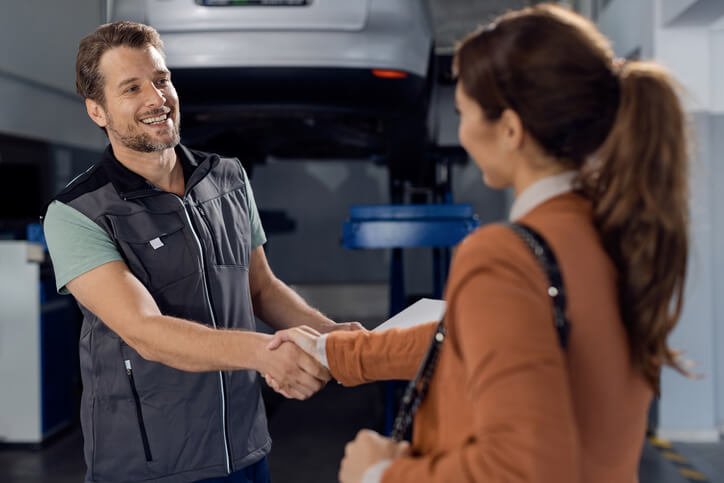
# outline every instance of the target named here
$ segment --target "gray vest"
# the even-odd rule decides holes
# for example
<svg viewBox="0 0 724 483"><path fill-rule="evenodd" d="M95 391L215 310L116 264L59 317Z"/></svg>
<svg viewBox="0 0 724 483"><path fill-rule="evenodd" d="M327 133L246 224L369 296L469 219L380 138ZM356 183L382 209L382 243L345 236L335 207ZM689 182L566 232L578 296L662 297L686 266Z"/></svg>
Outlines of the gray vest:
<svg viewBox="0 0 724 483"><path fill-rule="evenodd" d="M258 374L253 371L190 373L145 360L89 310L81 306L84 317L79 346L83 391L81 411L85 458L88 469L85 481L102 482L185 482L226 475L260 460L271 448ZM108 146L101 161L69 185L56 199L82 212L108 233L134 275L144 284L164 314L191 320L213 327L255 330L248 279L251 243L247 194L239 160L189 150L181 145L176 149L187 182L184 198L160 190L119 163Z"/></svg>

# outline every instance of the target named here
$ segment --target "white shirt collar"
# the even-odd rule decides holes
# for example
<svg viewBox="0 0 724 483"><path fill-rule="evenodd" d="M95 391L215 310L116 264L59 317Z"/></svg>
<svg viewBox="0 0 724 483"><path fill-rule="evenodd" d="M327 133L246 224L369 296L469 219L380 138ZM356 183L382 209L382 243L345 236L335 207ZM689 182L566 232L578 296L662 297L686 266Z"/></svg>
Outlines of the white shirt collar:
<svg viewBox="0 0 724 483"><path fill-rule="evenodd" d="M573 182L578 172L572 170L560 173L556 175L546 177L535 182L525 189L515 200L512 206L509 218L511 221L515 221L523 217L537 206L554 197L573 190Z"/></svg>

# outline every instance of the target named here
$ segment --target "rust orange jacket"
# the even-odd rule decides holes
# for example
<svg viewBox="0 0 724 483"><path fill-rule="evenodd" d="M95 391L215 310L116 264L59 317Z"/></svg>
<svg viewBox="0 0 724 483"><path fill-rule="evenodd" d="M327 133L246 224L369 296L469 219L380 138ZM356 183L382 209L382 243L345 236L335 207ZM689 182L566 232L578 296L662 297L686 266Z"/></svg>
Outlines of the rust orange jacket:
<svg viewBox="0 0 724 483"><path fill-rule="evenodd" d="M527 246L510 229L502 225L487 225L467 237L456 249L445 294L447 305L445 320L448 332L427 396L417 412L413 432L413 456L396 459L383 475L383 483L418 482L537 482L634 483L644 438L647 410L652 394L642 377L635 372L630 361L626 336L619 314L616 286L617 272L602 246L592 222L590 202L575 193L567 193L546 201L519 220L540 232L554 250L563 274L568 297L568 313L571 329L567 351L561 351L555 331L545 275ZM412 379L433 334L435 322L408 329L395 329L378 333L335 332L329 335L325 346L332 375L346 386L387 379Z"/></svg>

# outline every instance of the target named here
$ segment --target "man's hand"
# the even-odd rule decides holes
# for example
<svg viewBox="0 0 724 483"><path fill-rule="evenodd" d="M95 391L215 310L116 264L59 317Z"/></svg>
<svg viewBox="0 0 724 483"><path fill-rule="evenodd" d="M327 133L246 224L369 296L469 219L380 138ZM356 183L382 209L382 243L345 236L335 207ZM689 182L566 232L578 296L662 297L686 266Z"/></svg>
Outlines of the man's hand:
<svg viewBox="0 0 724 483"><path fill-rule="evenodd" d="M318 350L318 342L319 338L322 334L314 328L303 325L288 329L277 331L268 345L267 349L274 350L284 342L292 342L298 346L319 362L323 364L323 359L322 355ZM328 333L335 331L368 331L358 322L348 322L337 324L325 332Z"/></svg>
<svg viewBox="0 0 724 483"><path fill-rule="evenodd" d="M317 350L317 342L321 334L314 329L306 326L301 326L290 329L279 331L273 336L266 348L270 351L276 352L284 348L289 346L293 347L297 350L302 351L305 356L313 358L315 363L319 365L327 373L327 381L329 378L329 371L323 366L321 357ZM277 392L288 398L296 397L286 387L271 374L265 373L264 377L268 385Z"/></svg>
<svg viewBox="0 0 724 483"><path fill-rule="evenodd" d="M380 461L397 458L409 454L410 446L407 441L397 442L370 430L361 430L353 441L347 444L345 448L345 456L341 463L339 474L339 483L359 483L367 469Z"/></svg>
<svg viewBox="0 0 724 483"><path fill-rule="evenodd" d="M310 356L314 358L318 363L322 364L322 358L317 349L317 345L318 341L321 336L320 332L308 326L301 326L279 331L275 333L267 347L270 350L274 351L286 342L291 342L297 346Z"/></svg>
<svg viewBox="0 0 724 483"><path fill-rule="evenodd" d="M318 331L308 326L299 326L290 329L282 330L276 332L267 346L268 351L276 351L288 345L294 345L310 357L314 358L317 363L321 365L327 373L327 378L325 382L329 379L329 373L323 362L324 356L320 351L318 344L320 338L322 334ZM272 374L268 373L264 373L264 377L268 385L273 389L288 398L295 397L289 391L287 387ZM342 330L349 331L366 330L357 322L348 322L350 323L339 324L331 330Z"/></svg>
<svg viewBox="0 0 724 483"><path fill-rule="evenodd" d="M286 397L303 400L308 398L321 389L330 379L329 371L295 344L288 343L271 350L265 347L262 352L259 370L268 382L272 381L271 387Z"/></svg>

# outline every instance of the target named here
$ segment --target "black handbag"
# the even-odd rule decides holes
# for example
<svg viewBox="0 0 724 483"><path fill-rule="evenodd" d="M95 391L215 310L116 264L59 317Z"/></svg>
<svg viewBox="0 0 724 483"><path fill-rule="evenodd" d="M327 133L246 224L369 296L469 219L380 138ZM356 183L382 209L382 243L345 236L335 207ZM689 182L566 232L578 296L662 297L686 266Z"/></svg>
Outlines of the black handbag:
<svg viewBox="0 0 724 483"><path fill-rule="evenodd" d="M548 278L549 284L547 292L553 303L554 325L557 331L561 348L565 351L567 344L570 325L565 314L566 306L566 297L562 275L554 254L543 237L530 227L519 223L507 224L526 244L531 250ZM442 343L446 335L444 318L438 325L429 347L414 378L408 385L403 395L390 437L396 441L403 440L412 423L413 417L420 404L425 396L436 365Z"/></svg>

